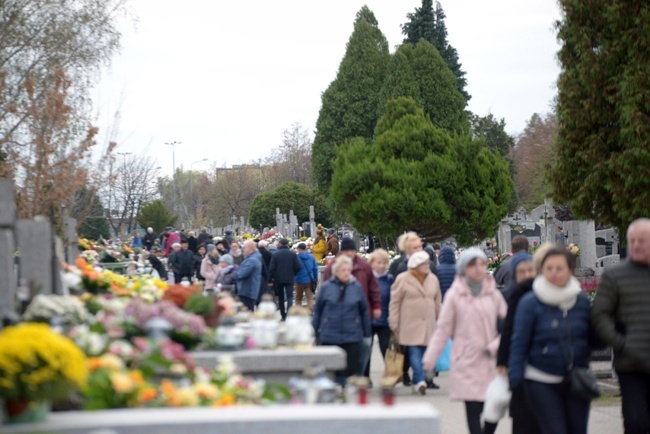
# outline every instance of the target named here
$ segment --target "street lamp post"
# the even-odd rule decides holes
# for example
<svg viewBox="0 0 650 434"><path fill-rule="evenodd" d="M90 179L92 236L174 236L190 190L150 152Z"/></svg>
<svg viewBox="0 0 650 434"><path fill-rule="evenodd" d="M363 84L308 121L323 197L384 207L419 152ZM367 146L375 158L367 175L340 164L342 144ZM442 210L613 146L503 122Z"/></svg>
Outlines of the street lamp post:
<svg viewBox="0 0 650 434"><path fill-rule="evenodd" d="M172 142L166 142L165 145L172 146L173 166L173 202L174 214L177 215L177 206L176 199L177 195L176 180L175 156L175 145L179 145L183 143L181 142L174 141Z"/></svg>

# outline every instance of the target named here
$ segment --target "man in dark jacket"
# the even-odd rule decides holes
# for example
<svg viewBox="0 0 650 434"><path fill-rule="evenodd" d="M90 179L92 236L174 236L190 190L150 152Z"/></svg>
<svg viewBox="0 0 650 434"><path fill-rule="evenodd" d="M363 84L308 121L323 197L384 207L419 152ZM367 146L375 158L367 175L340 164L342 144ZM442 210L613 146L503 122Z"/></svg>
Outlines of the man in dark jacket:
<svg viewBox="0 0 650 434"><path fill-rule="evenodd" d="M454 250L451 246L446 245L442 249L438 258L439 262L438 266L436 267L437 273L436 273L440 284L440 288L443 296L450 287L454 280L456 275L456 259Z"/></svg>
<svg viewBox="0 0 650 434"><path fill-rule="evenodd" d="M269 270L269 281L273 283L278 297L282 319L286 320L287 311L293 304L293 288L295 276L301 268L301 264L295 252L291 251L289 248L287 239L284 238L279 241L280 246L275 254L272 255ZM287 304L286 309L285 307L285 297Z"/></svg>
<svg viewBox="0 0 650 434"><path fill-rule="evenodd" d="M650 219L642 218L634 221L629 227L627 232L628 250L628 259L606 270L601 278L592 308L592 324L599 337L614 349L614 367L617 371L622 397L622 409L625 433L650 433Z"/></svg>
<svg viewBox="0 0 650 434"><path fill-rule="evenodd" d="M197 240L198 245L205 244L207 247L207 244L211 244L213 243L213 239L212 235L207 232L207 228L203 226Z"/></svg>
<svg viewBox="0 0 650 434"><path fill-rule="evenodd" d="M151 251L155 243L155 240L158 238L151 227L147 228L147 232L144 237L143 242L144 240L144 247L147 251Z"/></svg>
<svg viewBox="0 0 650 434"><path fill-rule="evenodd" d="M188 239L188 247L191 252L196 255L198 251L198 241L193 231L189 231L187 241Z"/></svg>
<svg viewBox="0 0 650 434"><path fill-rule="evenodd" d="M528 239L522 235L518 235L513 238L512 243L512 256L500 264L494 272L493 275L498 288L505 288L513 279L513 274L510 262L513 256L519 252L523 252L527 253L529 249Z"/></svg>
<svg viewBox="0 0 650 434"><path fill-rule="evenodd" d="M258 250L262 257L263 261L263 287L260 293L260 300L258 300L258 304L261 299L261 296L267 293L270 293L274 295L273 287L272 283L268 282L268 273L270 269L270 265L273 254L268 250L269 244L266 240L262 240L258 242Z"/></svg>
<svg viewBox="0 0 650 434"><path fill-rule="evenodd" d="M187 240L186 240L181 243L181 250L173 254L171 261L172 269L174 272L174 279L176 284L181 283L182 279L186 277L189 282L192 282L192 276L194 268L194 253L189 250Z"/></svg>
<svg viewBox="0 0 650 434"><path fill-rule="evenodd" d="M166 282L168 279L168 274L164 264L162 262L157 256L160 252L160 249L156 249L158 250L149 252L143 255L143 258L151 263L153 269L156 270L161 280Z"/></svg>

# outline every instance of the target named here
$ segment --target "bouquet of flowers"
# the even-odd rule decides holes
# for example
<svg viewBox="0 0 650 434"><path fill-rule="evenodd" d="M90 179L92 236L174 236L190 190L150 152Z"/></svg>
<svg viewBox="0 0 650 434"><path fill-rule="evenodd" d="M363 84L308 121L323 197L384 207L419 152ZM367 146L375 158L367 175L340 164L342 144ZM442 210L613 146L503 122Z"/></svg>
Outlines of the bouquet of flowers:
<svg viewBox="0 0 650 434"><path fill-rule="evenodd" d="M487 266L488 270L493 271L507 259L511 256L513 255L510 252L504 255L498 254L492 257L488 258L488 262Z"/></svg>
<svg viewBox="0 0 650 434"><path fill-rule="evenodd" d="M88 313L83 303L77 297L71 296L49 295L38 294L31 302L22 317L24 321L50 323L54 317L60 317L62 324L68 326L87 323L89 319Z"/></svg>
<svg viewBox="0 0 650 434"><path fill-rule="evenodd" d="M71 340L52 331L48 325L33 323L24 323L19 325L7 327L0 332L0 395L10 401L30 401L53 400L65 398L75 390L85 389L88 373L85 355Z"/></svg>

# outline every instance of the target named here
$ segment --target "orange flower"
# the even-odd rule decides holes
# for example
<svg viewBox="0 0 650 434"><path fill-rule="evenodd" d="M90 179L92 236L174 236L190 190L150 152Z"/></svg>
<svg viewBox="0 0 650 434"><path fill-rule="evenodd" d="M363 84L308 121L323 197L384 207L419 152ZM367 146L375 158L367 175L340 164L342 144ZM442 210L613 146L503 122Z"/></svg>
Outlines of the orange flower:
<svg viewBox="0 0 650 434"><path fill-rule="evenodd" d="M226 394L213 404L213 406L217 407L234 405L235 401L235 398L233 394Z"/></svg>
<svg viewBox="0 0 650 434"><path fill-rule="evenodd" d="M135 370L129 372L129 376L134 383L138 386L142 385L144 383L144 379L141 371Z"/></svg>
<svg viewBox="0 0 650 434"><path fill-rule="evenodd" d="M117 295L120 296L130 295L131 291L127 288L122 288L114 282L111 282L110 287L111 287L111 291Z"/></svg>
<svg viewBox="0 0 650 434"><path fill-rule="evenodd" d="M87 362L89 371L93 372L101 368L102 368L102 362L100 358L96 357L91 357L93 358L89 358Z"/></svg>
<svg viewBox="0 0 650 434"><path fill-rule="evenodd" d="M86 270L88 265L88 264L83 257L80 256L76 258L75 263L77 267L81 270Z"/></svg>
<svg viewBox="0 0 650 434"><path fill-rule="evenodd" d="M145 404L151 401L156 398L157 394L157 391L153 388L148 387L141 390L140 391L138 396L138 400L140 404Z"/></svg>
<svg viewBox="0 0 650 434"><path fill-rule="evenodd" d="M166 398L166 404L169 406L176 407L180 406L181 403L179 399L175 388L172 382L167 379L163 379L160 385L161 389Z"/></svg>

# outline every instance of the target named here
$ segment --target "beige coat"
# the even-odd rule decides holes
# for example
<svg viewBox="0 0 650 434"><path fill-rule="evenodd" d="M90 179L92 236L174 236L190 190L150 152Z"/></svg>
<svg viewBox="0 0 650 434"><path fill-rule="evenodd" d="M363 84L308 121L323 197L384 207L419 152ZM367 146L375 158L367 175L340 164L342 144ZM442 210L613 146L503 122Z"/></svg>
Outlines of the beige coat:
<svg viewBox="0 0 650 434"><path fill-rule="evenodd" d="M411 346L426 346L434 332L438 315L440 311L442 295L437 277L430 272L422 284L411 272L407 271L399 274L391 289L391 298L389 308L389 325L392 330L398 329L398 337L400 345Z"/></svg>

